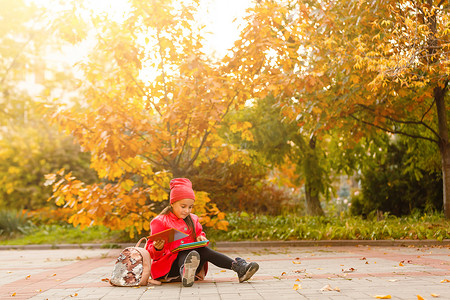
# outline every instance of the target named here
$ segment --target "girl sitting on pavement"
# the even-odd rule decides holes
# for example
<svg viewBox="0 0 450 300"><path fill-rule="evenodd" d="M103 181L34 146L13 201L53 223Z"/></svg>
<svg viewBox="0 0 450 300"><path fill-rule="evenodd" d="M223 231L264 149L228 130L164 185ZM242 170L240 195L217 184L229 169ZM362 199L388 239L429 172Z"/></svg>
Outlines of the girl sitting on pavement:
<svg viewBox="0 0 450 300"><path fill-rule="evenodd" d="M211 249L207 247L185 250L173 253L172 250L183 244L207 240L197 215L191 213L194 203L195 197L190 180L186 178L173 178L170 183L170 205L163 210L159 215L152 220L150 226L152 235L171 228L174 228L189 235L183 239L167 243L163 240L153 241L149 240L146 245L152 259L151 270L151 274L153 279L169 282L181 277L182 284L186 287L192 286L196 278L202 280L206 274L208 268L207 261L218 267L235 271L239 277L239 282L243 282L250 279L259 268L258 264L254 262L247 263L244 259L238 257L234 260L227 256Z"/></svg>

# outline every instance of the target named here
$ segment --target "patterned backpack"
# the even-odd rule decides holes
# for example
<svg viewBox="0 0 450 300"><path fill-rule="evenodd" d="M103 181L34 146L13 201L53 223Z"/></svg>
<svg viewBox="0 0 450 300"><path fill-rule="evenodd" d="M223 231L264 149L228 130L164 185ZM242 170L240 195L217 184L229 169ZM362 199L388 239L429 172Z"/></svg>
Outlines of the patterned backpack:
<svg viewBox="0 0 450 300"><path fill-rule="evenodd" d="M139 247L142 241L147 241L147 238L141 238L137 243L135 247L128 247L123 250L122 251L116 261L110 280L110 284L114 286L123 286L127 287L145 285L149 283L156 284L162 284L158 281L150 279L150 269L151 261L149 252L145 248Z"/></svg>

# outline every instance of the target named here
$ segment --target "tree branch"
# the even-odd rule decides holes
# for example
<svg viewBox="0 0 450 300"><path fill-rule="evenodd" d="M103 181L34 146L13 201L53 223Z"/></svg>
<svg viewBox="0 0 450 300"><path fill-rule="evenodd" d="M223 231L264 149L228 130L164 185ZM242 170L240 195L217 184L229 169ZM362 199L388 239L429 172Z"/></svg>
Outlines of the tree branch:
<svg viewBox="0 0 450 300"><path fill-rule="evenodd" d="M183 144L180 152L177 158L175 163L176 167L178 167L181 159L182 154L184 151L186 144L187 146L187 141L189 138L190 124L191 126L192 116L189 120L186 130L186 134L185 139L183 142Z"/></svg>
<svg viewBox="0 0 450 300"><path fill-rule="evenodd" d="M203 147L204 143L206 142L207 138L210 133L210 131L205 131L205 132L202 139L201 143L198 148L192 159L189 162L186 167L186 171L187 169L188 171L193 164L199 155L200 151Z"/></svg>
<svg viewBox="0 0 450 300"><path fill-rule="evenodd" d="M377 125L363 120L356 117L352 114L348 115L355 120L364 124L380 129L380 130L394 134L398 134L406 136L413 138L421 139L436 143L438 144L440 142L437 140L435 140L431 138L419 135L410 134L403 131L398 130L394 130Z"/></svg>
<svg viewBox="0 0 450 300"><path fill-rule="evenodd" d="M139 155L141 156L149 161L153 164L157 166L159 166L164 167L164 165L154 160L146 155L142 154Z"/></svg>
<svg viewBox="0 0 450 300"><path fill-rule="evenodd" d="M381 117L391 121L395 123L403 124L408 125L419 125L423 126L427 129L431 131L435 136L439 138L439 134L432 128L429 125L422 121L425 116L431 109L434 103L434 101L430 108L426 111L424 115L422 116L421 121L409 121L399 120L394 118L390 116L378 115ZM362 104L358 104L358 106L359 106L366 109L371 111L374 112L374 110L367 106Z"/></svg>
<svg viewBox="0 0 450 300"><path fill-rule="evenodd" d="M15 56L10 64L6 70L6 71L0 83L0 85L3 85L4 81L5 81L8 74L11 70L16 62L18 58L24 51L27 45L30 43L34 36L34 33L32 33L29 38L23 45L20 49L20 50Z"/></svg>
<svg viewBox="0 0 450 300"><path fill-rule="evenodd" d="M148 100L153 106L160 116L162 116L163 115L161 111L158 106L153 102L155 101L151 101L149 96L138 82L134 76L127 70L125 70L125 71L129 77L130 75L130 77L137 86L139 89L143 94L143 95L148 97Z"/></svg>

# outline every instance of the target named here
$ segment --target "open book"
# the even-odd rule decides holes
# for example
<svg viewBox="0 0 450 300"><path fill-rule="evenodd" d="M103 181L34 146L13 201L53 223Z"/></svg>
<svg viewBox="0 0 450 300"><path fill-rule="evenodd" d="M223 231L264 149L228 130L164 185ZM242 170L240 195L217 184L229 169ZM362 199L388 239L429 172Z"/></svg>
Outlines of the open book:
<svg viewBox="0 0 450 300"><path fill-rule="evenodd" d="M202 241L194 242L190 243L182 244L176 248L171 250L171 252L176 252L184 250L193 249L207 246L209 244L209 240L204 240L206 241Z"/></svg>
<svg viewBox="0 0 450 300"><path fill-rule="evenodd" d="M173 228L169 228L169 229L159 232L148 237L146 238L149 240L154 241L161 240L165 240L166 243L168 243L184 238L188 236L188 234Z"/></svg>

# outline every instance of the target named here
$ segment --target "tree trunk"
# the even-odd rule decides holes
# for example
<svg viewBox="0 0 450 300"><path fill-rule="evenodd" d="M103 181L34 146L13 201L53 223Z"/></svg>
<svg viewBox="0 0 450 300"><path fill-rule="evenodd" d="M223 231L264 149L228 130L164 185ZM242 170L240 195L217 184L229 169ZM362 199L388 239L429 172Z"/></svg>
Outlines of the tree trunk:
<svg viewBox="0 0 450 300"><path fill-rule="evenodd" d="M438 120L439 142L439 147L441 156L442 166L443 188L443 204L444 214L447 219L450 219L450 154L449 141L446 105L445 104L445 97L448 85L448 80L440 83L434 88L434 98L436 105ZM438 41L436 37L437 31L437 20L436 11L433 11L428 17L427 24L431 31L427 41L428 45L429 61L430 64L437 64L435 54L438 48ZM431 8L433 3L432 0L428 0L428 4Z"/></svg>
<svg viewBox="0 0 450 300"><path fill-rule="evenodd" d="M313 185L307 180L305 186L305 188L306 210L308 215L319 216L323 216L324 212L321 206L318 193L311 186Z"/></svg>
<svg viewBox="0 0 450 300"><path fill-rule="evenodd" d="M306 152L304 164L309 166L307 168L309 172L305 170L304 175L306 179L305 186L305 190L306 210L308 215L319 216L323 216L324 212L321 206L319 198L319 192L318 183L321 179L321 173L316 171L320 169L318 162L316 151L316 142L314 135L309 142L309 148ZM310 172L314 169L316 172Z"/></svg>
<svg viewBox="0 0 450 300"><path fill-rule="evenodd" d="M448 85L448 81L443 87L437 86L434 90L434 97L436 105L438 119L439 137L439 147L441 156L442 166L443 188L443 206L445 218L450 219L450 152L448 130L449 130L447 121L445 99L446 90Z"/></svg>

